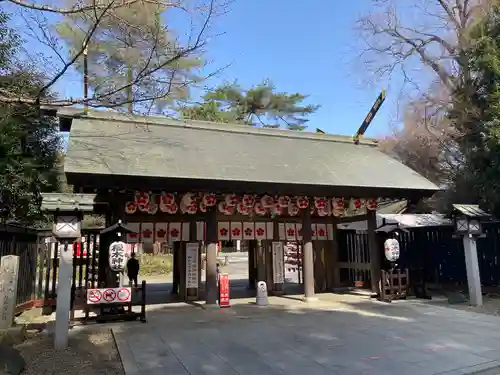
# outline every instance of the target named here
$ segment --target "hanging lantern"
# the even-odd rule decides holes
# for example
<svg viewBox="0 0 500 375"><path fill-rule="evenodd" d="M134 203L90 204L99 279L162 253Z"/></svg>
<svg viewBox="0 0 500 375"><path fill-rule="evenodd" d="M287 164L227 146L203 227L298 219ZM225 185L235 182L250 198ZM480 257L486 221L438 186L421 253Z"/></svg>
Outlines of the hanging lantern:
<svg viewBox="0 0 500 375"><path fill-rule="evenodd" d="M267 209L271 208L274 204L274 198L268 195L264 195L261 199L260 202L263 208Z"/></svg>
<svg viewBox="0 0 500 375"><path fill-rule="evenodd" d="M296 204L290 203L288 207L288 214L291 216L297 216L299 213L299 208Z"/></svg>
<svg viewBox="0 0 500 375"><path fill-rule="evenodd" d="M140 206L146 206L149 202L149 194L145 192L137 191L135 193L135 202Z"/></svg>
<svg viewBox="0 0 500 375"><path fill-rule="evenodd" d="M269 209L272 216L281 215L281 206L277 204L273 204L270 209Z"/></svg>
<svg viewBox="0 0 500 375"><path fill-rule="evenodd" d="M236 209L238 213L244 215L248 215L250 209L242 202L237 203Z"/></svg>
<svg viewBox="0 0 500 375"><path fill-rule="evenodd" d="M130 201L125 204L125 213L128 214L132 214L136 212L137 208L137 204L134 202Z"/></svg>
<svg viewBox="0 0 500 375"><path fill-rule="evenodd" d="M137 204L137 207L140 212L147 213L149 212L149 204Z"/></svg>
<svg viewBox="0 0 500 375"><path fill-rule="evenodd" d="M173 204L165 206L166 212L169 214L175 214L177 213L179 209L178 205L174 202Z"/></svg>
<svg viewBox="0 0 500 375"><path fill-rule="evenodd" d="M193 201L193 203L187 207L186 208L186 213L190 214L194 214L196 213L198 209L198 205L197 205L196 201Z"/></svg>
<svg viewBox="0 0 500 375"><path fill-rule="evenodd" d="M212 193L207 193L203 195L202 200L203 203L206 207L210 207L215 206L217 202L216 195Z"/></svg>
<svg viewBox="0 0 500 375"><path fill-rule="evenodd" d="M365 208L365 200L360 198L353 198L350 203L350 207L353 212L356 212L364 208Z"/></svg>
<svg viewBox="0 0 500 375"><path fill-rule="evenodd" d="M299 209L303 209L308 207L309 205L309 200L308 198L303 196L298 196L300 197L296 197L296 203Z"/></svg>
<svg viewBox="0 0 500 375"><path fill-rule="evenodd" d="M255 198L253 195L245 194L247 195L243 195L242 200L242 204L246 207L250 209L251 207L252 209L255 203Z"/></svg>
<svg viewBox="0 0 500 375"><path fill-rule="evenodd" d="M277 201L277 204L282 208L284 208L288 207L291 201L290 197L286 196L280 196Z"/></svg>
<svg viewBox="0 0 500 375"><path fill-rule="evenodd" d="M225 196L225 200L224 200L227 207L232 207L236 206L239 200L237 195L232 194L228 194Z"/></svg>
<svg viewBox="0 0 500 375"><path fill-rule="evenodd" d="M368 210L372 210L372 211L377 209L377 200L373 198L369 198L371 199L367 199L366 203L366 207Z"/></svg>
<svg viewBox="0 0 500 375"><path fill-rule="evenodd" d="M315 197L314 200L314 204L315 208L319 210L321 209L325 209L327 204L327 199L324 197Z"/></svg>
<svg viewBox="0 0 500 375"><path fill-rule="evenodd" d="M262 206L261 202L257 202L254 207L254 212L258 215L262 216L266 214L266 209Z"/></svg>
<svg viewBox="0 0 500 375"><path fill-rule="evenodd" d="M175 203L175 195L172 193L170 193L162 192L160 196L160 205L166 206L171 205L174 203Z"/></svg>
<svg viewBox="0 0 500 375"><path fill-rule="evenodd" d="M333 212L343 212L345 209L345 202L343 198L333 198L332 203L332 208Z"/></svg>
<svg viewBox="0 0 500 375"><path fill-rule="evenodd" d="M148 208L147 213L151 215L155 215L157 213L158 209L158 205L154 203L150 203L148 206Z"/></svg>
<svg viewBox="0 0 500 375"><path fill-rule="evenodd" d="M184 194L181 200L181 208L182 210L182 205L186 208L193 204L194 201L195 203L195 199L194 194L190 193L185 193L187 194Z"/></svg>

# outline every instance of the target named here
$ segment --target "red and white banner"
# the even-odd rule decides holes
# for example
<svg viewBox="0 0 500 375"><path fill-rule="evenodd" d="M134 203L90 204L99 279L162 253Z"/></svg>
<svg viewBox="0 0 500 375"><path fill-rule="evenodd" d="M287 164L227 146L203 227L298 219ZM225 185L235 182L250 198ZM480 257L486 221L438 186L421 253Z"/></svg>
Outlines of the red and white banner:
<svg viewBox="0 0 500 375"><path fill-rule="evenodd" d="M264 222L256 222L255 225L255 239L258 240L263 240L267 239L266 232L266 223Z"/></svg>
<svg viewBox="0 0 500 375"><path fill-rule="evenodd" d="M133 223L129 223L125 225L135 233L128 233L127 236L127 242L130 243L138 243L140 240L140 223L135 222Z"/></svg>
<svg viewBox="0 0 500 375"><path fill-rule="evenodd" d="M244 222L243 225L243 239L246 240L253 240L255 239L255 235L254 230L255 232L255 227L253 222Z"/></svg>
<svg viewBox="0 0 500 375"><path fill-rule="evenodd" d="M156 223L155 226L155 241L161 243L167 242L168 238L168 223Z"/></svg>
<svg viewBox="0 0 500 375"><path fill-rule="evenodd" d="M327 228L326 224L316 224L317 240L327 240Z"/></svg>
<svg viewBox="0 0 500 375"><path fill-rule="evenodd" d="M169 232L168 230L169 238L169 242L176 242L181 240L181 230L182 224L179 222L171 222L173 223L169 223Z"/></svg>
<svg viewBox="0 0 500 375"><path fill-rule="evenodd" d="M230 240L230 223L228 222L219 222L218 225L218 240L221 241L226 241Z"/></svg>
<svg viewBox="0 0 500 375"><path fill-rule="evenodd" d="M152 243L154 239L154 224L150 222L146 223L142 223L141 226L141 242L146 243Z"/></svg>
<svg viewBox="0 0 500 375"><path fill-rule="evenodd" d="M231 240L242 240L243 238L243 234L242 223L240 222L231 222L230 225L231 232L230 234L231 236Z"/></svg>
<svg viewBox="0 0 500 375"><path fill-rule="evenodd" d="M222 307L230 307L230 286L229 275L227 274L220 274L219 277L219 306Z"/></svg>
<svg viewBox="0 0 500 375"><path fill-rule="evenodd" d="M97 304L120 303L127 303L131 302L131 287L120 287L118 288L111 288L89 289L87 291L87 304L91 304L93 305Z"/></svg>

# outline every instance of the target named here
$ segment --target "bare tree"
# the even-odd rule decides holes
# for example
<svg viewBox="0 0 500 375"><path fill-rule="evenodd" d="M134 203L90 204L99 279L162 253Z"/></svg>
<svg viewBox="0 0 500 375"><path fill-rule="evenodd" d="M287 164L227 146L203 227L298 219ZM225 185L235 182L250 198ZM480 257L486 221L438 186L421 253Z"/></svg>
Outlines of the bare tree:
<svg viewBox="0 0 500 375"><path fill-rule="evenodd" d="M463 112L464 119L469 115L467 103L458 103L452 100L452 95L459 90L464 98L468 98L475 89L470 76L468 51L472 40L469 34L471 29L480 17L484 15L493 4L493 0L373 0L377 10L361 18L357 25L361 33L365 47L361 54L361 59L369 73L377 77L394 78L401 83L401 87L409 99L405 102L401 120L403 124L402 128L396 130L381 143L385 151L395 155L403 162L434 181L444 186L450 185L465 162L456 141L467 131L457 116L452 122L448 116L452 108L455 112ZM457 111L457 103L461 108Z"/></svg>
<svg viewBox="0 0 500 375"><path fill-rule="evenodd" d="M362 52L362 58L369 70L379 76L386 76L400 73L405 83L410 83L422 93L420 89L427 90L429 82L437 81L450 92L469 80L467 49L469 45L469 30L479 16L488 10L492 0L372 0L379 10L361 18L357 23L366 47Z"/></svg>
<svg viewBox="0 0 500 375"><path fill-rule="evenodd" d="M415 100L406 106L402 120L403 124L401 128L394 129L391 134L382 138L379 144L382 151L394 157L437 184L443 186L450 184L455 173L462 163L461 155L455 143L456 131L452 124L445 117L437 116L434 111L438 110L438 106L431 106L426 97L419 100Z"/></svg>
<svg viewBox="0 0 500 375"><path fill-rule="evenodd" d="M210 27L215 17L226 11L227 3L221 3L216 0L86 0L74 1L65 7L20 0L7 0L24 19L26 25L23 36L45 46L44 50L50 52L35 56L28 52L22 57L37 61L46 75L46 84L37 95L26 97L4 90L0 90L0 102L7 103L41 104L56 107L84 104L90 107L116 108L138 106L146 110L179 96L189 85L199 82L203 77L186 73L187 69L199 67L202 62L201 58L210 37ZM74 97L55 96L51 101L42 101L43 93L54 89L55 85L72 76L80 77L87 72L90 94L86 98L82 87L82 96ZM180 17L185 20L186 29L181 37L175 36L175 31L167 26L165 21L169 16ZM116 41L126 41L126 48L117 45ZM88 69L83 67L86 59ZM103 43L109 44L104 48Z"/></svg>

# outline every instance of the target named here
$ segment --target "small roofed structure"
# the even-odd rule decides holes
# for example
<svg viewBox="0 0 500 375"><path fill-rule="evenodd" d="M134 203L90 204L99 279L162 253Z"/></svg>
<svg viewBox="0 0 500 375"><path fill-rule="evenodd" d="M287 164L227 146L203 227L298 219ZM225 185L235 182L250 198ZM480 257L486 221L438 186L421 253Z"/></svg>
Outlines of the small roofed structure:
<svg viewBox="0 0 500 375"><path fill-rule="evenodd" d="M380 269L380 262L375 235L377 204L390 199L414 201L433 195L439 188L411 169L380 151L375 140L364 139L354 145L352 137L196 121L186 121L94 111L85 114L80 110L63 109L59 114L65 129L71 130L64 167L68 182L79 192L97 192L98 202L107 202L107 226L121 219L139 235L136 241L149 242L172 242L179 261L174 261L174 279L180 280L180 291L186 291L185 297L197 297L200 267L185 262L197 262L197 256L186 257L188 242L202 242L206 248L206 302L211 305L217 300L216 273L216 251L218 240L247 240L255 257L249 255L251 283L266 281L271 292L283 292L282 259L266 259L273 254L279 254L280 247L271 249L276 242L301 241L304 249L304 293L307 299L314 295L316 285L324 285L323 290L331 290L339 284L338 243L334 234L338 223L366 220L372 261L372 287L377 288ZM314 252L319 260L323 250L328 253L323 280L314 280Z"/></svg>
<svg viewBox="0 0 500 375"><path fill-rule="evenodd" d="M449 226L453 225L452 221L443 214L377 214L377 225L376 232L390 232L397 229L403 229L401 230L426 227L445 226ZM354 223L340 224L338 225L339 229L362 231L367 231L367 226L366 222L352 222Z"/></svg>

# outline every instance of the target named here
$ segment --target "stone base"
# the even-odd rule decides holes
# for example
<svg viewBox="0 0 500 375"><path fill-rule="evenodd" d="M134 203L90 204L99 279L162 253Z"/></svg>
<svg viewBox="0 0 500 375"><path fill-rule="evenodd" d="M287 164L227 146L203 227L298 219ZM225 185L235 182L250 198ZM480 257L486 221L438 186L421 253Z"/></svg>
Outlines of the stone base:
<svg viewBox="0 0 500 375"><path fill-rule="evenodd" d="M302 297L302 301L307 303L316 302L318 301L318 298L313 296L314 297L304 297L306 296Z"/></svg>
<svg viewBox="0 0 500 375"><path fill-rule="evenodd" d="M12 346L20 344L25 341L26 337L27 329L25 325L14 326L6 329L0 329L0 345Z"/></svg>

